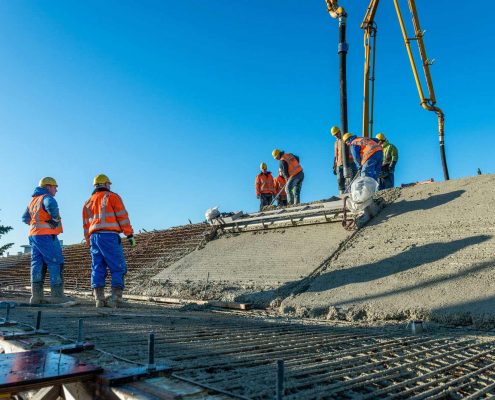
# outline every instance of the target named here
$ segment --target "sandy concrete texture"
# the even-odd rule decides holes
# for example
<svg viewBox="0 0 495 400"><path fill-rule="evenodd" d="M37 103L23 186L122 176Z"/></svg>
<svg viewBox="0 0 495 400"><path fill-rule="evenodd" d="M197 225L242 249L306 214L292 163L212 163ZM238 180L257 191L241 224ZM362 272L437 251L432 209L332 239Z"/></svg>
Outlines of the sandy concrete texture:
<svg viewBox="0 0 495 400"><path fill-rule="evenodd" d="M399 198L387 207L367 226L358 232L321 270L311 281L307 290L284 300L279 308L283 313L304 315L331 319L362 320L421 318L455 324L472 324L482 327L495 325L495 175L484 175L477 177L430 184L403 189Z"/></svg>
<svg viewBox="0 0 495 400"><path fill-rule="evenodd" d="M320 266L336 251L340 243L350 233L342 229L341 224L332 223L284 229L252 232L224 235L210 242L202 249L191 253L162 271L153 278L154 281L164 283L164 288L168 286L174 291L168 295L185 295L210 298L241 301L240 293L249 293L252 301L255 296L264 301L272 299L278 295L271 289L287 287L292 283L298 283Z"/></svg>

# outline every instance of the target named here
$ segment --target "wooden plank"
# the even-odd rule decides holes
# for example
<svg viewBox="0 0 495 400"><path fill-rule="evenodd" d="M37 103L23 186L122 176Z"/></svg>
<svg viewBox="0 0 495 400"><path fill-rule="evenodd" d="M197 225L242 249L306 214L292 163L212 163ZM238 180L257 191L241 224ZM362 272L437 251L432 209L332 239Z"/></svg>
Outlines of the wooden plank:
<svg viewBox="0 0 495 400"><path fill-rule="evenodd" d="M31 396L31 400L56 400L59 398L60 394L60 386L49 386L51 387L47 387L40 389L32 398Z"/></svg>
<svg viewBox="0 0 495 400"><path fill-rule="evenodd" d="M302 220L297 219L287 220L273 221L269 223L252 223L244 225L232 226L227 226L223 229L228 232L235 232L252 231L268 229L279 229L296 226L300 226L317 224L326 223L337 223L342 221L343 215L340 211L339 213L333 213L329 216L328 214L326 215L313 216L302 218ZM348 214L351 219L353 214Z"/></svg>
<svg viewBox="0 0 495 400"><path fill-rule="evenodd" d="M179 304L193 304L202 305L208 302L203 300L185 299L175 298L157 297L153 296L131 295L125 295L124 293L123 298L125 299L143 301L147 301L160 303Z"/></svg>
<svg viewBox="0 0 495 400"><path fill-rule="evenodd" d="M223 308L239 310L248 310L252 308L252 304L248 303L239 303L231 302L213 301L209 301L207 305L209 306Z"/></svg>
<svg viewBox="0 0 495 400"><path fill-rule="evenodd" d="M7 354L3 355L0 359L0 393L4 393L21 392L56 385L92 379L103 371L101 367L85 364L70 356L63 354L49 351L46 349Z"/></svg>
<svg viewBox="0 0 495 400"><path fill-rule="evenodd" d="M94 394L94 390L90 389L87 385L80 382L73 383L69 383L62 386L63 393L65 400L91 400L95 398Z"/></svg>
<svg viewBox="0 0 495 400"><path fill-rule="evenodd" d="M162 400L177 400L184 399L182 395L172 392L163 388L158 388L154 387L148 383L142 382L137 382L135 383L131 383L127 385L128 387L135 388L144 392L152 395Z"/></svg>
<svg viewBox="0 0 495 400"><path fill-rule="evenodd" d="M122 370L114 371L110 371L98 377L98 382L103 385L112 386L126 383L135 381L141 379L145 379L160 376L162 376L171 372L171 366L160 364L156 365L154 369L150 370L145 366L139 367L135 367Z"/></svg>

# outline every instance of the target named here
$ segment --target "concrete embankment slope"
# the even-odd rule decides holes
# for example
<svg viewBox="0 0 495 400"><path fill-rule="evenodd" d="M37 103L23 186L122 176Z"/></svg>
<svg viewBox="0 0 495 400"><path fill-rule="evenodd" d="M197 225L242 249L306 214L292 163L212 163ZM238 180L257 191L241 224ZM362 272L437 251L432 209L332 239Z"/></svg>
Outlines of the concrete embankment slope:
<svg viewBox="0 0 495 400"><path fill-rule="evenodd" d="M342 240L350 234L337 223L324 224L224 235L208 243L203 249L194 251L164 270L152 279L161 286L162 294L172 296L202 298L222 300L249 301L261 306L266 306L275 299L287 296L293 288L317 269L338 249Z"/></svg>
<svg viewBox="0 0 495 400"><path fill-rule="evenodd" d="M285 299L280 308L281 312L333 319L361 320L421 318L455 324L474 324L480 326L495 326L495 207L495 175L484 175L478 177L431 184L403 189L399 198L387 207L367 226L358 232L321 270L311 281L305 291Z"/></svg>

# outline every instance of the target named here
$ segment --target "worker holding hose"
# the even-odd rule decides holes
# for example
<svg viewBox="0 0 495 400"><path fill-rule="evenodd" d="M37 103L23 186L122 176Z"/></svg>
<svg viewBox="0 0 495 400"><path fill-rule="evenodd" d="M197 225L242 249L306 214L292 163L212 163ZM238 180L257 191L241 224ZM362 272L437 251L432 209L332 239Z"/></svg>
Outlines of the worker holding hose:
<svg viewBox="0 0 495 400"><path fill-rule="evenodd" d="M361 176L365 176L373 178L378 182L382 166L383 155L383 151L381 146L376 139L355 136L351 133L346 133L343 137L344 142L349 145L356 167L361 169Z"/></svg>

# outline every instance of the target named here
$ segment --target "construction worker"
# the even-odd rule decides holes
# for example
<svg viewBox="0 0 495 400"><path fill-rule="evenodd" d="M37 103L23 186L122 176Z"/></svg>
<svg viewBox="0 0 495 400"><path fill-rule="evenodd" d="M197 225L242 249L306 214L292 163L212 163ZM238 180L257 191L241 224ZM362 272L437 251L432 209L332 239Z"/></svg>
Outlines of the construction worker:
<svg viewBox="0 0 495 400"><path fill-rule="evenodd" d="M392 188L394 187L394 173L396 165L398 161L398 151L396 146L392 144L388 141L383 133L378 133L376 136L383 150L383 158L381 171L379 181L380 186L379 187L380 190Z"/></svg>
<svg viewBox="0 0 495 400"><path fill-rule="evenodd" d="M271 205L275 191L274 180L271 172L267 171L267 165L263 161L260 165L261 172L256 176L255 183L255 190L257 198L260 199L260 206L259 210L262 211L265 206Z"/></svg>
<svg viewBox="0 0 495 400"><path fill-rule="evenodd" d="M38 185L35 189L30 202L22 217L23 222L30 225L29 234L29 243L31 247L31 304L45 304L43 288L46 271L48 270L50 278L51 297L50 302L55 303L61 303L70 300L64 296L63 281L63 267L64 259L60 242L57 237L63 230L58 205L54 197L58 190L58 185L55 179L51 177L45 177L40 180Z"/></svg>
<svg viewBox="0 0 495 400"><path fill-rule="evenodd" d="M341 132L339 128L334 125L331 129L332 136L336 139L334 145L334 153L333 172L337 177L337 182L338 186L339 194L343 194L345 191L345 181L343 164L344 154L342 154L342 136ZM348 150L349 162L348 168L349 166L353 178L356 175L357 171L352 155Z"/></svg>
<svg viewBox="0 0 495 400"><path fill-rule="evenodd" d="M286 184L286 179L284 178L282 170L279 167L279 175L274 179L275 189L275 193L276 199L278 203L279 208L280 206L284 207L288 205L287 201Z"/></svg>
<svg viewBox="0 0 495 400"><path fill-rule="evenodd" d="M304 174L303 169L299 162L299 157L290 153L286 153L278 149L274 149L272 152L272 156L279 161L279 169L281 169L284 177L287 181L286 188L288 204L300 204L300 194L302 185L304 178Z"/></svg>
<svg viewBox="0 0 495 400"><path fill-rule="evenodd" d="M121 243L120 233L124 234L133 248L137 244L133 234L133 230L127 212L120 196L110 190L112 183L106 175L100 174L95 177L93 181L94 190L90 198L85 203L83 209L83 228L86 241L91 250L92 263L91 286L94 292L96 307L103 307L108 305L105 300L104 290L107 267L111 275L111 287L112 291L111 306L118 307L123 305L122 300L124 285L124 278L127 268Z"/></svg>
<svg viewBox="0 0 495 400"><path fill-rule="evenodd" d="M381 146L378 141L372 138L357 137L351 133L345 133L343 137L344 142L350 145L350 150L357 168L360 170L360 175L370 177L378 181L381 169L383 157L383 151Z"/></svg>

